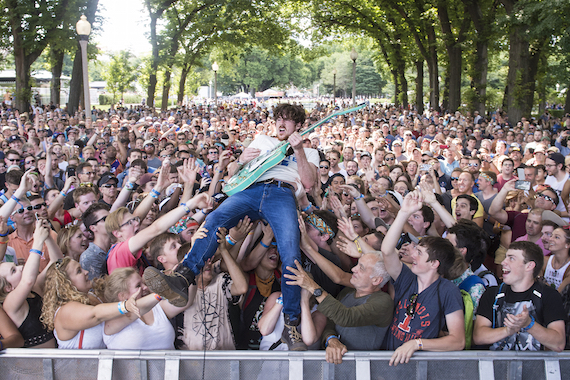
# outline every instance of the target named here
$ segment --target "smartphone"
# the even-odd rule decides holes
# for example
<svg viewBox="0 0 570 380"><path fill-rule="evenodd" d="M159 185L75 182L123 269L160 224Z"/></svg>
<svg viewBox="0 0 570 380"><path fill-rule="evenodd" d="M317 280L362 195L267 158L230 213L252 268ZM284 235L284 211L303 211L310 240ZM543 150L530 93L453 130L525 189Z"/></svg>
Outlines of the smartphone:
<svg viewBox="0 0 570 380"><path fill-rule="evenodd" d="M420 167L420 171L426 171L426 172L430 170L431 166L430 164L421 164Z"/></svg>
<svg viewBox="0 0 570 380"><path fill-rule="evenodd" d="M524 181L525 179L524 168L518 168L517 171L517 175L519 180Z"/></svg>
<svg viewBox="0 0 570 380"><path fill-rule="evenodd" d="M531 185L530 181L521 180L517 180L516 182L515 180L515 189L529 191L531 186L529 185Z"/></svg>

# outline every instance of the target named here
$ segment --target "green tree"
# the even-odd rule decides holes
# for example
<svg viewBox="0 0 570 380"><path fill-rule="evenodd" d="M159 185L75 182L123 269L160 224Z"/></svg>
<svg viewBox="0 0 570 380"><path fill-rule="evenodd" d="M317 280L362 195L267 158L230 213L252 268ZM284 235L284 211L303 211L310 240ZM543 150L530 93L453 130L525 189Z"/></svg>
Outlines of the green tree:
<svg viewBox="0 0 570 380"><path fill-rule="evenodd" d="M137 76L134 67L136 67L129 62L132 56L128 51L120 51L119 53L111 55L111 59L104 75L106 82L106 86L113 95L113 102L116 102L116 98L119 93L121 96L121 101L123 99L124 92L132 88L132 84L136 80Z"/></svg>

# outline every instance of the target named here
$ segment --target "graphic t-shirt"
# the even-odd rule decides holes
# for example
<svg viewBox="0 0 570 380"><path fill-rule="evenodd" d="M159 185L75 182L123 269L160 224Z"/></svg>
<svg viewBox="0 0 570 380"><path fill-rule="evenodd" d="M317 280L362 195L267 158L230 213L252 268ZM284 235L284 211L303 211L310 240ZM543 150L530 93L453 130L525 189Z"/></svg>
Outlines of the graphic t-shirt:
<svg viewBox="0 0 570 380"><path fill-rule="evenodd" d="M501 290L505 295L497 299L497 303L498 309L495 316L493 316L493 308L499 287L494 287L488 288L482 297L476 314L485 317L491 322L495 321L494 328L504 327L503 322L507 314L517 315L523 311L523 307L526 306L529 314L535 318L535 322L547 327L552 322L559 320L565 320L565 315L562 303L561 295L554 289L548 286L541 286L536 283L524 292L513 292L508 285L504 284ZM490 350L520 350L537 351L541 349L541 343L528 332L521 332L512 335L491 345ZM536 292L540 294L539 298Z"/></svg>
<svg viewBox="0 0 570 380"><path fill-rule="evenodd" d="M406 313L411 301L411 296L418 293L418 287L417 276L404 264L401 273L393 283L395 290L395 304L394 317L387 334L386 349L394 350L404 343L410 340L420 338L426 339L437 338L445 323L445 316L459 310L463 310L463 303L460 291L453 283L441 277L420 293L417 297L415 310L412 316Z"/></svg>

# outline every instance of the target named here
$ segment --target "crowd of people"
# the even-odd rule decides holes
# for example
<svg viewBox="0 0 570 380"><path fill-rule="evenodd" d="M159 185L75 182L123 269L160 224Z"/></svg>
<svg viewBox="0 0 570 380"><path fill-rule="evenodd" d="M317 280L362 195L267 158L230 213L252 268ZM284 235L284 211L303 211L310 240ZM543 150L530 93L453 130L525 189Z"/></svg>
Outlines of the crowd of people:
<svg viewBox="0 0 570 380"><path fill-rule="evenodd" d="M357 350L392 350L391 366L407 362L416 350L445 351L469 349L562 351L569 346L570 278L570 180L570 118L510 121L500 110L489 114L418 112L377 104L339 115L313 129L309 126L339 110L326 102L308 110L297 104L268 105L251 102L184 106L160 113L141 106L70 115L56 106L39 107L21 114L4 104L0 122L0 259L0 349L12 347L83 349L185 350L326 350L326 361L339 364L345 352ZM244 181L251 177L241 191L227 193L233 180ZM282 155L276 162L269 162L278 150Z"/></svg>

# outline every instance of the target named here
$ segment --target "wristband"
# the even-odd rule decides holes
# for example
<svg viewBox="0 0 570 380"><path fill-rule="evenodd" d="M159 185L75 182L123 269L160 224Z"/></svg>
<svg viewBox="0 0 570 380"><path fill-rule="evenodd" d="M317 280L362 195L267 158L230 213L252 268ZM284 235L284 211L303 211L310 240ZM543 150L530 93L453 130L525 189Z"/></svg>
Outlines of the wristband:
<svg viewBox="0 0 570 380"><path fill-rule="evenodd" d="M122 301L124 302L118 302L118 304L117 306L120 313L121 314L123 315L127 313L128 312L125 305L126 303L126 301Z"/></svg>
<svg viewBox="0 0 570 380"><path fill-rule="evenodd" d="M156 199L160 196L160 192L156 191L158 190L152 189L149 194L152 197Z"/></svg>
<svg viewBox="0 0 570 380"><path fill-rule="evenodd" d="M155 293L154 296L158 301L160 301L164 299L164 298L159 295Z"/></svg>
<svg viewBox="0 0 570 380"><path fill-rule="evenodd" d="M0 245L5 244L9 243L8 242L8 240L6 241L0 241Z"/></svg>
<svg viewBox="0 0 570 380"><path fill-rule="evenodd" d="M10 199L11 199L17 202L18 204L19 202L21 200L14 195L12 195Z"/></svg>
<svg viewBox="0 0 570 380"><path fill-rule="evenodd" d="M208 215L208 213L204 211L204 209L199 210L205 215Z"/></svg>
<svg viewBox="0 0 570 380"><path fill-rule="evenodd" d="M282 295L276 300L276 304L278 304L283 305L283 299Z"/></svg>
<svg viewBox="0 0 570 380"><path fill-rule="evenodd" d="M525 327L521 329L521 332L526 332L531 328L532 328L535 323L535 318L531 315L530 314L531 321L528 326Z"/></svg>
<svg viewBox="0 0 570 380"><path fill-rule="evenodd" d="M300 211L305 212L306 212L313 206L312 203L309 203L309 205Z"/></svg>
<svg viewBox="0 0 570 380"><path fill-rule="evenodd" d="M354 242L358 251L358 253L362 254L362 252L363 252L361 247L358 241L359 240L355 240Z"/></svg>
<svg viewBox="0 0 570 380"><path fill-rule="evenodd" d="M357 236L356 238L352 240L352 241L356 243L356 242L360 237L361 236Z"/></svg>
<svg viewBox="0 0 570 380"><path fill-rule="evenodd" d="M134 190L134 183L130 182L127 182L125 186L126 189L131 191Z"/></svg>
<svg viewBox="0 0 570 380"><path fill-rule="evenodd" d="M39 250L35 249L33 249L33 248L28 251L31 253L35 253L39 255L41 257L43 257L43 252Z"/></svg>
<svg viewBox="0 0 570 380"><path fill-rule="evenodd" d="M9 230L6 230L8 231L4 234L0 234L0 237L5 237L9 235Z"/></svg>
<svg viewBox="0 0 570 380"><path fill-rule="evenodd" d="M216 169L217 173L222 174L224 173L224 170L217 170Z"/></svg>
<svg viewBox="0 0 570 380"><path fill-rule="evenodd" d="M359 194L359 196L357 197L352 198L356 201L364 198L364 195L363 194Z"/></svg>
<svg viewBox="0 0 570 380"><path fill-rule="evenodd" d="M188 214L191 210L187 205L186 203L181 203L180 206L182 206L186 214Z"/></svg>
<svg viewBox="0 0 570 380"><path fill-rule="evenodd" d="M227 243L231 245L232 246L234 246L236 243L233 241L231 239L228 234L225 239L226 239Z"/></svg>
<svg viewBox="0 0 570 380"><path fill-rule="evenodd" d="M339 339L339 336L334 335L330 335L326 340L325 344L325 348L327 348L330 340L334 338Z"/></svg>
<svg viewBox="0 0 570 380"><path fill-rule="evenodd" d="M262 240L261 239L260 244L261 246L265 248L269 248L269 245L264 244Z"/></svg>
<svg viewBox="0 0 570 380"><path fill-rule="evenodd" d="M65 198L66 197L66 193L64 191L60 191L60 195Z"/></svg>
<svg viewBox="0 0 570 380"><path fill-rule="evenodd" d="M423 349L423 343L421 339L416 339L417 347L418 345L418 350L422 351Z"/></svg>

